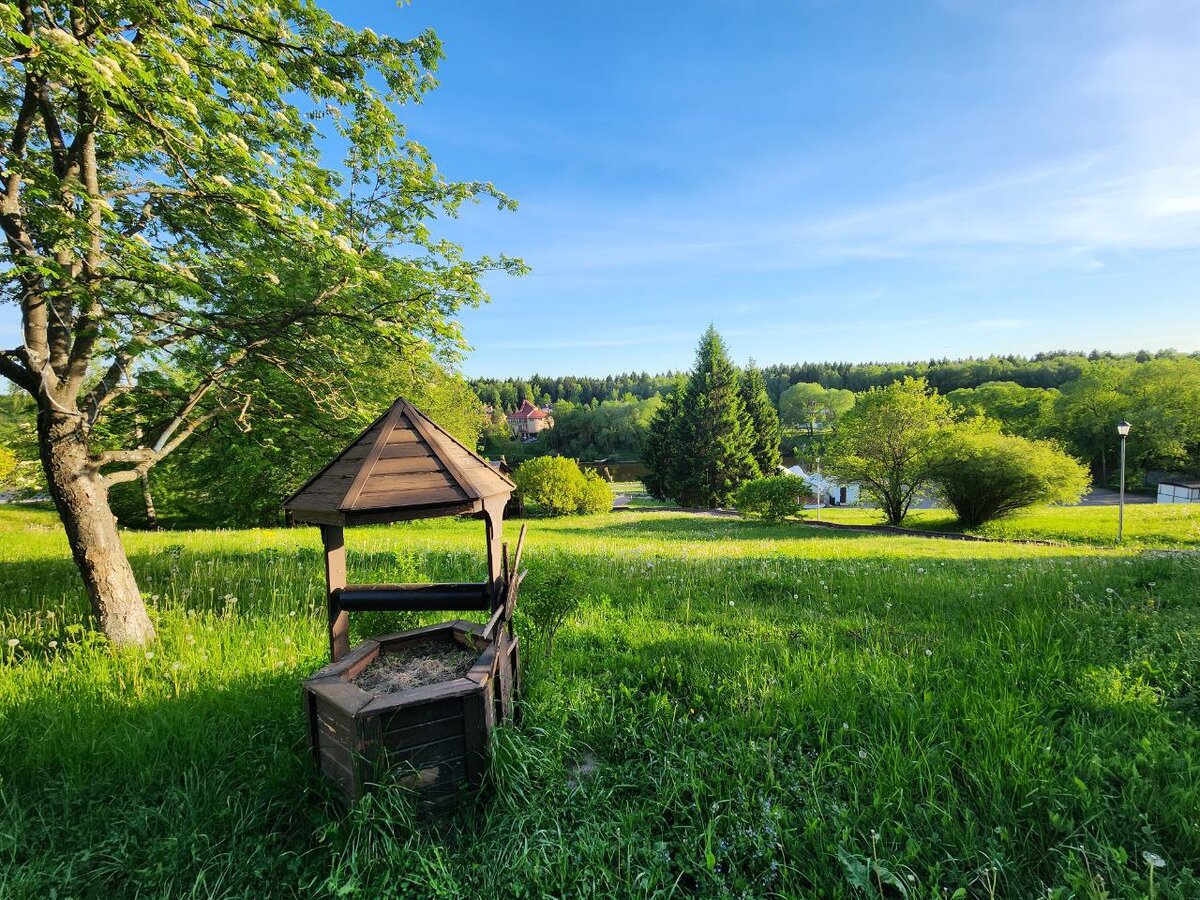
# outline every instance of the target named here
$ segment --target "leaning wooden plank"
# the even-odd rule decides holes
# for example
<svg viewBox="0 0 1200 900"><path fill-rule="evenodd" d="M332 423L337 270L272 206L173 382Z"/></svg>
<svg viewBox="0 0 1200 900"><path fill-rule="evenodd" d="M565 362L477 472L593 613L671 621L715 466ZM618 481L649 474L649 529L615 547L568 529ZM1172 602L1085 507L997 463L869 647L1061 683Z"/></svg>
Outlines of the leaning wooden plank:
<svg viewBox="0 0 1200 900"><path fill-rule="evenodd" d="M511 581L504 608L505 612L505 620L510 621L515 611L520 585L528 574L527 570L518 573Z"/></svg>
<svg viewBox="0 0 1200 900"><path fill-rule="evenodd" d="M500 606L494 612L489 620L486 624L481 635L484 640L491 640L494 636L495 630L505 613L505 606Z"/></svg>

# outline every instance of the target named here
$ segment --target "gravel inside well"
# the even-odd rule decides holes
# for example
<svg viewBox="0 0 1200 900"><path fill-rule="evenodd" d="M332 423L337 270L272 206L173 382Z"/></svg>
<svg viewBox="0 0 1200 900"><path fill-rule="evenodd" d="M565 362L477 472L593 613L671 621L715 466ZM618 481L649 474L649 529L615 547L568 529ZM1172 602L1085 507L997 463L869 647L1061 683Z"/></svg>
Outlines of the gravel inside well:
<svg viewBox="0 0 1200 900"><path fill-rule="evenodd" d="M353 681L359 688L376 697L425 685L451 680L465 676L479 657L479 652L465 647L453 640L427 640L422 642L382 653L363 670Z"/></svg>

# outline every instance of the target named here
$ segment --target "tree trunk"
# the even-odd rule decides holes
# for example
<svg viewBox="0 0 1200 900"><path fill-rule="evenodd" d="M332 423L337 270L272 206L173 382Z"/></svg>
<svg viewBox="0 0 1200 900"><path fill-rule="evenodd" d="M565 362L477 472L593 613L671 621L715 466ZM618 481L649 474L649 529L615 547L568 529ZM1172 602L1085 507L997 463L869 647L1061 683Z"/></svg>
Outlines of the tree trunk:
<svg viewBox="0 0 1200 900"><path fill-rule="evenodd" d="M40 454L49 487L64 525L73 556L90 598L92 609L102 630L115 645L143 644L154 639L155 634L121 541L102 477L90 460L81 418L44 408L38 414Z"/></svg>
<svg viewBox="0 0 1200 900"><path fill-rule="evenodd" d="M147 521L148 530L153 531L158 531L158 526L157 517L152 495L149 477L146 471L139 472L139 480L141 484Z"/></svg>

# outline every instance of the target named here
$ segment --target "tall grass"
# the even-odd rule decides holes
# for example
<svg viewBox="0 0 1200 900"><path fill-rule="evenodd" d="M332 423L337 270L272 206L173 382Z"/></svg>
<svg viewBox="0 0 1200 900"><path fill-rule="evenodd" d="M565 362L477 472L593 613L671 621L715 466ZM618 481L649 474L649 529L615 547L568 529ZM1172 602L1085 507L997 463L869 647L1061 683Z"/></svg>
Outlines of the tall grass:
<svg viewBox="0 0 1200 900"><path fill-rule="evenodd" d="M968 531L973 534L1004 540L1045 540L1110 547L1117 544L1118 510L1115 506L1068 507L1046 506L1022 511ZM1125 509L1124 546L1136 548L1200 548L1200 504L1130 504ZM942 509L912 510L903 525L912 529L954 531L959 530L952 512ZM877 524L884 520L878 509L839 507L821 510L822 520L853 524ZM813 511L808 511L808 519L816 518Z"/></svg>
<svg viewBox="0 0 1200 900"><path fill-rule="evenodd" d="M403 793L382 790L347 814L309 770L298 685L325 657L321 558L312 529L125 535L161 638L145 651L116 651L83 628L87 612L60 533L0 514L0 586L5 598L0 693L0 896L90 895L211 896L780 896L1141 897L1177 897L1200 897L1200 563L1190 554L964 543L838 534L663 512L534 522L526 560L545 581L568 566L584 584L581 610L560 630L549 658L520 609L517 624L528 652L522 724L496 733L487 802L439 825L417 822ZM482 577L482 525L428 522L350 532L352 579Z"/></svg>

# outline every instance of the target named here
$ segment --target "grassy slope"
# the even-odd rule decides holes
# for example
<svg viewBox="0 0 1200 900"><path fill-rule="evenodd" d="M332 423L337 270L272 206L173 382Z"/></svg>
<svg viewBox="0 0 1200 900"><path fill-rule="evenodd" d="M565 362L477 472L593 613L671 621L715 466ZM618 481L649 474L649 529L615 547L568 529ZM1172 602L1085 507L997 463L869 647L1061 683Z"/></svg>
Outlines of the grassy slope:
<svg viewBox="0 0 1200 900"><path fill-rule="evenodd" d="M1020 512L969 531L982 536L1012 540L1050 540L1112 547L1116 541L1118 510L1114 505L1088 507L1040 507ZM1200 548L1200 505L1182 504L1172 505L1138 504L1126 506L1124 535L1126 546L1155 548L1187 547ZM904 525L913 529L957 531L953 514L946 509L912 510ZM841 507L821 510L821 518L827 521L855 524L875 524L883 521L882 515L875 509ZM816 516L811 509L807 514L810 520Z"/></svg>
<svg viewBox="0 0 1200 900"><path fill-rule="evenodd" d="M667 513L634 513L531 524L532 586L568 566L586 576L586 605L544 657L528 622L518 621L527 646L527 699L522 726L499 733L494 764L498 795L470 821L439 831L411 826L403 798L386 791L342 817L307 770L297 682L322 662L320 555L315 530L129 534L126 542L159 621L161 642L147 652L113 652L76 628L84 613L62 536L22 513L0 513L0 584L6 596L4 637L21 640L0 667L0 897L82 893L262 896L281 892L434 895L655 894L852 896L855 872L872 861L913 881L915 897L963 888L973 897L1100 896L1145 896L1144 850L1168 859L1154 879L1158 897L1199 896L1200 824L1200 565L1191 554L1138 555L1080 547L1025 547L837 534ZM482 527L476 523L430 522L351 533L351 569L362 581L412 575L454 580L481 576ZM571 778L574 764L596 762L587 778Z"/></svg>

